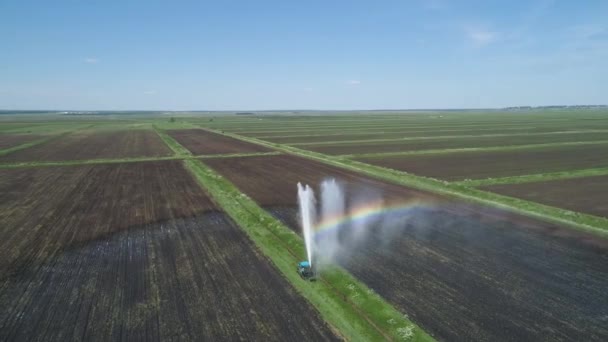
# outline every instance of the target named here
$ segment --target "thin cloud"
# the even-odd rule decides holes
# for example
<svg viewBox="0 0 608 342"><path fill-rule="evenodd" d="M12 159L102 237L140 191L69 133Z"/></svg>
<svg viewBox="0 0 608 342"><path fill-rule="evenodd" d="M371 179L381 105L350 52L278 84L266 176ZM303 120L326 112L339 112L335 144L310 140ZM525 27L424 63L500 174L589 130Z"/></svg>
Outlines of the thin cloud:
<svg viewBox="0 0 608 342"><path fill-rule="evenodd" d="M495 32L484 30L479 30L469 29L467 35L468 33L468 38L477 46L484 46L489 44L495 41L496 39L497 34Z"/></svg>
<svg viewBox="0 0 608 342"><path fill-rule="evenodd" d="M84 59L84 62L90 64L95 64L99 62L99 59L94 57L89 57Z"/></svg>
<svg viewBox="0 0 608 342"><path fill-rule="evenodd" d="M360 85L362 82L359 80L350 80L346 82L348 85L357 86L355 85Z"/></svg>
<svg viewBox="0 0 608 342"><path fill-rule="evenodd" d="M447 5L445 1L441 0L425 0L422 2L424 7L425 8L429 10L442 10L447 8Z"/></svg>

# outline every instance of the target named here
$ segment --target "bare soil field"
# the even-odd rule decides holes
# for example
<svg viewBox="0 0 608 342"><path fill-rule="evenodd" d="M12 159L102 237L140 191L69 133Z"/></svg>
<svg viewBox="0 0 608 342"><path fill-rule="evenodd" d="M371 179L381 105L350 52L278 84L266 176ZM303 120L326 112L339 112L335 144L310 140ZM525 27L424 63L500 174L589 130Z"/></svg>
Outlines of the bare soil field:
<svg viewBox="0 0 608 342"><path fill-rule="evenodd" d="M12 147L33 141L42 137L38 135L18 134L0 134L0 149L3 149Z"/></svg>
<svg viewBox="0 0 608 342"><path fill-rule="evenodd" d="M486 186L480 188L483 189L505 195L524 199L549 205L608 218L608 176L593 176L589 177L517 184L509 184Z"/></svg>
<svg viewBox="0 0 608 342"><path fill-rule="evenodd" d="M533 121L526 123L518 123L506 122L498 124L492 123L475 124L469 123L458 124L452 123L440 123L404 124L385 122L381 122L374 124L349 126L347 121L335 125L321 124L309 127L284 125L276 127L267 127L254 130L247 127L233 128L226 128L226 130L235 133L253 137L268 136L283 136L321 133L334 134L338 133L343 134L355 134L372 132L393 134L395 133L445 131L464 131L473 132L496 131L500 130L505 131L557 131L605 129L607 128L606 124L599 122L560 122L552 123ZM219 129L225 129L221 127L215 127Z"/></svg>
<svg viewBox="0 0 608 342"><path fill-rule="evenodd" d="M608 140L608 132L606 133L579 133L547 135L512 136L489 137L475 137L421 140L397 142L361 142L350 144L322 145L321 146L311 145L299 145L298 147L304 149L331 155L338 155L368 153L377 153L411 151L439 149L485 147L553 143L604 140Z"/></svg>
<svg viewBox="0 0 608 342"><path fill-rule="evenodd" d="M510 130L492 128L488 129L472 130L451 129L419 130L412 130L388 133L380 132L367 132L339 134L338 133L313 136L318 133L313 132L306 134L295 133L291 136L288 134L274 136L270 135L257 137L260 139L276 143L289 144L298 143L311 143L331 141L365 140L380 139L394 139L424 137L451 136L462 136L499 134L519 134L528 133L532 134L537 133L562 132L568 131L568 129L555 129L539 127L531 127L519 129L508 129Z"/></svg>
<svg viewBox="0 0 608 342"><path fill-rule="evenodd" d="M219 211L178 161L88 166L54 167L0 170L0 328L0 340L46 341L85 340L155 341L160 340L335 340L336 336L304 299L300 297L259 252L243 232L225 215Z"/></svg>
<svg viewBox="0 0 608 342"><path fill-rule="evenodd" d="M193 155L218 154L238 153L261 152L269 152L270 150L264 147L235 139L230 137L198 129L186 129L182 130L169 130L166 132L183 146L189 150Z"/></svg>
<svg viewBox="0 0 608 342"><path fill-rule="evenodd" d="M129 130L101 131L88 130L72 133L52 141L8 154L0 158L1 162L53 161L99 159L110 158L153 157L171 155L171 151L154 131L148 130Z"/></svg>
<svg viewBox="0 0 608 342"><path fill-rule="evenodd" d="M370 221L363 239L356 229L356 223L340 225L335 234L343 241L352 241L351 248L337 259L339 263L399 309L407 313L424 329L440 340L455 341L583 340L588 341L605 341L608 337L608 291L608 242L588 234L493 209L455 202L408 188L379 181L298 157L282 156L212 159L203 161L232 181L245 193L296 231L300 231L297 222L297 181L316 186L326 177L334 177L347 186L348 199L361 194L384 197L386 205L398 206L399 202L408 203L416 199L425 205L392 211L380 220ZM354 199L348 206L356 205Z"/></svg>
<svg viewBox="0 0 608 342"><path fill-rule="evenodd" d="M356 160L366 163L408 172L414 174L446 180L483 179L488 178L573 170L608 166L608 145L566 146L533 150L514 150L479 152L463 152L439 154L356 158Z"/></svg>

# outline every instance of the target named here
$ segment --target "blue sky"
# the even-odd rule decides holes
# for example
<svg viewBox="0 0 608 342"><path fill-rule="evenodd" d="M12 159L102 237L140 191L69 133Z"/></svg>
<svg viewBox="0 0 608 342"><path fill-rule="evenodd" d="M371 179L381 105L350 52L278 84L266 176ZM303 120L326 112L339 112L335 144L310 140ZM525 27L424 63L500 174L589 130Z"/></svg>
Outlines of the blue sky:
<svg viewBox="0 0 608 342"><path fill-rule="evenodd" d="M139 109L162 110L316 109L479 108L525 105L574 104L608 104L608 1L539 0L517 1L458 1L454 0L386 1L288 1L59 1L0 0L0 109Z"/></svg>

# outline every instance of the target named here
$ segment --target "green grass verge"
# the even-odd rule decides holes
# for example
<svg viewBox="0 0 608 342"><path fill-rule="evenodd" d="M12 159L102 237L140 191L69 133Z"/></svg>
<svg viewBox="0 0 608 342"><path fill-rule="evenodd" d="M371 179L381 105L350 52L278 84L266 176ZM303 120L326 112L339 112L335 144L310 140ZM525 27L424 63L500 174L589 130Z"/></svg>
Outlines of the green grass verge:
<svg viewBox="0 0 608 342"><path fill-rule="evenodd" d="M157 125L153 125L153 127L156 132L159 136L167 145L173 151L176 156L191 156L192 154L191 152L184 147L171 137L164 131L160 129Z"/></svg>
<svg viewBox="0 0 608 342"><path fill-rule="evenodd" d="M599 140L595 141L582 141L568 142L552 143L538 144L516 145L511 145L488 147L458 148L446 149L438 149L414 151L390 152L369 153L357 154L339 155L340 158L368 158L400 156L438 154L445 154L465 152L488 152L501 151L524 150L532 150L545 148L569 146L579 146L605 144L608 144L608 140Z"/></svg>
<svg viewBox="0 0 608 342"><path fill-rule="evenodd" d="M445 140L449 139L460 140L475 138L511 137L526 136L564 135L586 133L608 133L606 130L579 130L575 131L538 132L512 133L486 134L455 135L421 136L407 137L407 132L403 133L404 137L396 138L365 139L349 140L324 141L308 142L287 143L287 145L294 146L303 146L308 147L329 145L329 146L357 144L362 143L375 143L394 142L409 141L432 140Z"/></svg>
<svg viewBox="0 0 608 342"><path fill-rule="evenodd" d="M62 166L90 165L93 164L111 164L122 163L145 162L156 161L175 160L186 159L185 157L177 156L167 156L165 157L136 157L130 158L98 159L76 160L50 161L16 162L18 163L0 163L0 169L25 168L39 167ZM189 158L196 158L195 155Z"/></svg>
<svg viewBox="0 0 608 342"><path fill-rule="evenodd" d="M557 180L598 176L608 175L608 168L591 168L593 169L588 169L568 171L534 174L515 176L495 178L478 179L453 182L450 184L459 185L470 187L477 187L493 185L530 183Z"/></svg>
<svg viewBox="0 0 608 342"><path fill-rule="evenodd" d="M50 135L43 138L22 144L9 148L0 150L0 156L6 155L14 152L52 141L58 139L76 131L81 130L92 128L95 125L89 125L87 126L79 126L73 130L65 131L61 133Z"/></svg>
<svg viewBox="0 0 608 342"><path fill-rule="evenodd" d="M199 160L185 160L185 164L200 184L225 211L247 234L282 274L295 288L302 295L318 310L322 317L346 339L356 341L375 341L394 340L433 341L432 337L427 334L375 293L345 271L336 267L323 271L318 282L309 282L301 279L296 271L297 262L305 258L306 254L300 237L260 207L251 199L239 191L234 185L212 170Z"/></svg>
<svg viewBox="0 0 608 342"><path fill-rule="evenodd" d="M78 160L46 161L15 162L13 163L0 163L0 169L22 168L33 167L66 166L97 164L112 164L121 163L144 162L159 161L174 160L205 159L245 157L276 155L282 154L282 152L276 151L274 152L244 153L221 154L211 155L176 155L168 156L146 157L116 158L105 158Z"/></svg>
<svg viewBox="0 0 608 342"><path fill-rule="evenodd" d="M196 158L203 159L226 158L245 157L267 156L284 154L282 152L278 151L273 151L269 152L264 152L242 153L235 153L225 154L205 155L201 155Z"/></svg>
<svg viewBox="0 0 608 342"><path fill-rule="evenodd" d="M468 202L487 205L537 218L548 221L566 225L570 227L591 232L604 237L608 237L608 219L545 205L538 203L501 195L476 189L460 184L450 184L449 182L418 176L404 172L363 163L356 161L299 149L295 147L271 143L256 139L235 134L225 134L235 138L268 147L342 168L394 183L451 197L464 200Z"/></svg>
<svg viewBox="0 0 608 342"><path fill-rule="evenodd" d="M187 129L198 128L198 127L189 122L185 121L184 118L174 117L174 121L170 121L170 117L167 118L157 119L153 122L154 127L159 129L166 130Z"/></svg>
<svg viewBox="0 0 608 342"><path fill-rule="evenodd" d="M57 138L57 136L50 136L52 137L47 137L40 139L39 139L8 148L0 150L0 156L6 155L14 152L34 146L44 143Z"/></svg>

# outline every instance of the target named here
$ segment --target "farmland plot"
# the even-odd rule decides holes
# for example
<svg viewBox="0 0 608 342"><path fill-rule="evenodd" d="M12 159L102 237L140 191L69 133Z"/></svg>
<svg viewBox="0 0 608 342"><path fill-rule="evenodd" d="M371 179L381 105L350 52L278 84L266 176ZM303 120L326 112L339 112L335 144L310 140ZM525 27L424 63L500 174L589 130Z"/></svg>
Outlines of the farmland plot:
<svg viewBox="0 0 608 342"><path fill-rule="evenodd" d="M226 136L198 129L186 129L182 130L170 130L166 132L194 155L214 154L241 153L256 152L266 152L271 151L264 147L242 141Z"/></svg>
<svg viewBox="0 0 608 342"><path fill-rule="evenodd" d="M2 156L0 161L7 162L50 161L77 160L112 158L151 157L166 156L171 154L170 150L162 141L155 132L148 130L126 130L104 131L87 130L73 133L49 142Z"/></svg>
<svg viewBox="0 0 608 342"><path fill-rule="evenodd" d="M336 177L351 190L348 199L357 194L382 194L388 207L398 208L401 200L404 204L402 209L392 211L381 220L371 221L363 238L354 236L357 225L344 224L338 227L336 233L342 241L352 241L352 246L336 258L339 263L399 309L408 313L416 323L439 339L454 341L468 341L575 340L602 341L608 338L608 327L604 321L608 314L608 307L602 303L608 302L608 243L591 235L488 208L456 203L421 192L371 179L315 162L291 156L232 158L203 161L233 182L244 192L293 229L299 231L297 222L296 181L316 185L325 177ZM422 203L412 207L411 202Z"/></svg>
<svg viewBox="0 0 608 342"><path fill-rule="evenodd" d="M521 198L549 205L608 218L608 200L608 176L594 176L589 177L528 183L495 185L482 187L482 189L513 197Z"/></svg>
<svg viewBox="0 0 608 342"><path fill-rule="evenodd" d="M481 124L467 123L460 124L448 123L405 124L385 122L380 121L375 124L365 125L349 126L345 120L344 124L332 126L320 124L315 126L304 127L302 126L281 126L273 129L269 128L262 128L257 130L241 129L232 129L228 131L251 137L299 135L313 133L328 134L354 134L372 132L393 134L397 133L443 131L466 131L470 132L495 131L499 130L506 131L534 131L538 129L541 131L553 130L554 131L562 131L604 129L608 128L607 123L595 122L569 122L543 123L537 122L521 123L503 122L498 125L494 123L490 124L486 123Z"/></svg>
<svg viewBox="0 0 608 342"><path fill-rule="evenodd" d="M430 137L428 138L445 136L456 137L460 137L499 134L530 134L560 132L568 132L568 129L556 129L541 127L526 127L528 128L506 129L491 128L475 129L476 130L454 128L446 129L412 130L388 133L382 132L367 131L356 133L345 133L347 134L336 133L320 134L313 132L306 134L295 133L291 135L262 136L257 138L271 142L285 144L297 144L327 142L339 142L352 140L395 139L411 138Z"/></svg>
<svg viewBox="0 0 608 342"><path fill-rule="evenodd" d="M356 160L370 164L408 172L418 175L447 180L482 179L492 177L501 177L592 168L608 166L608 144L599 144L597 145L575 146L568 146L537 149L478 152L465 152L408 156L392 156L356 158Z"/></svg>
<svg viewBox="0 0 608 342"><path fill-rule="evenodd" d="M90 166L58 167L0 170L0 340L177 340L331 340L337 338L305 300L299 296L256 249L246 236L226 215L219 211L178 161Z"/></svg>
<svg viewBox="0 0 608 342"><path fill-rule="evenodd" d="M486 147L516 145L539 144L585 141L608 140L608 132L600 133L588 133L541 135L508 136L492 137L470 137L438 139L431 139L390 142L359 142L350 144L320 145L299 145L298 147L304 149L326 154L335 155L395 152L423 150Z"/></svg>
<svg viewBox="0 0 608 342"><path fill-rule="evenodd" d="M37 135L19 134L0 134L0 150L3 149L12 147L16 146L33 141L42 137Z"/></svg>

